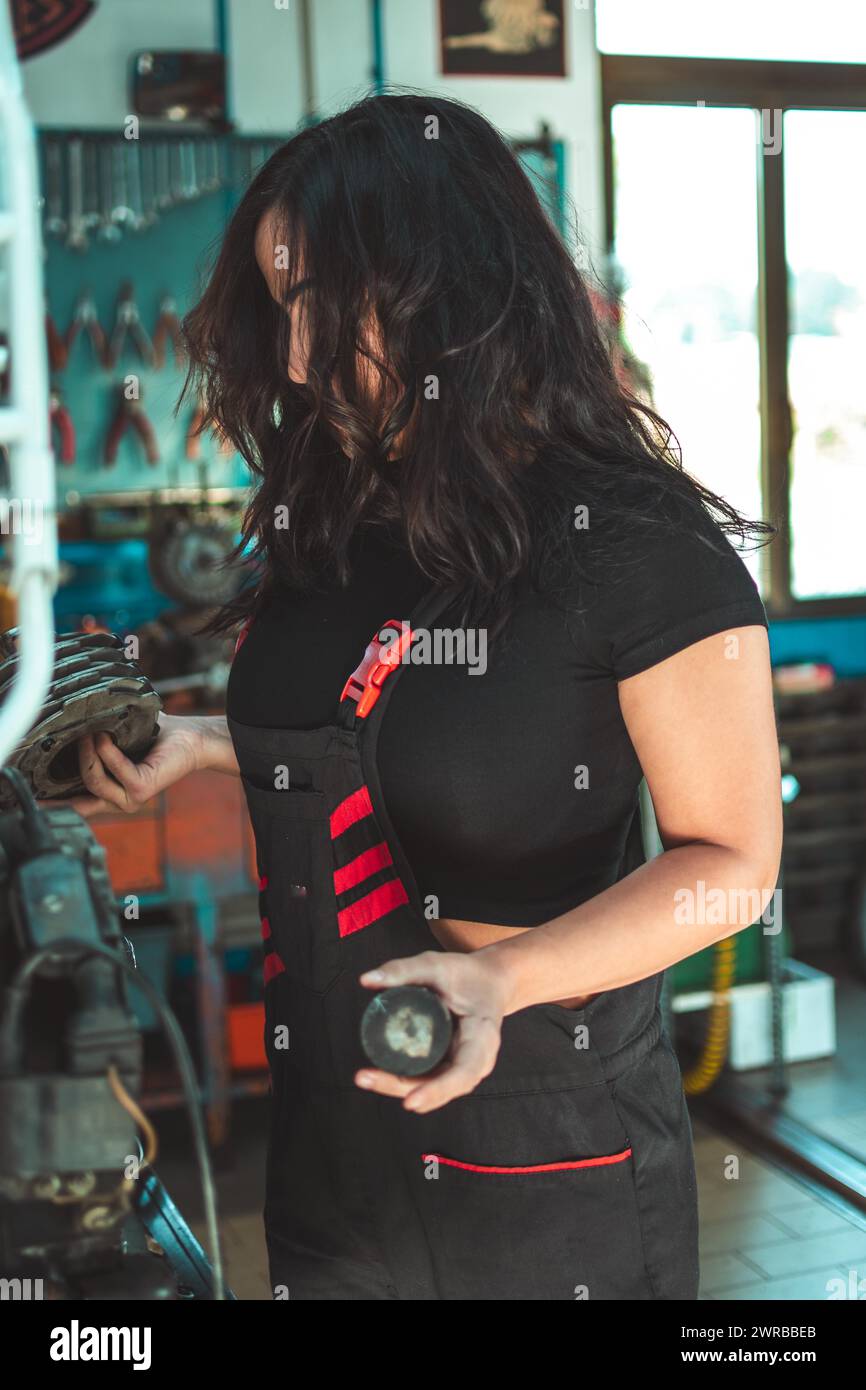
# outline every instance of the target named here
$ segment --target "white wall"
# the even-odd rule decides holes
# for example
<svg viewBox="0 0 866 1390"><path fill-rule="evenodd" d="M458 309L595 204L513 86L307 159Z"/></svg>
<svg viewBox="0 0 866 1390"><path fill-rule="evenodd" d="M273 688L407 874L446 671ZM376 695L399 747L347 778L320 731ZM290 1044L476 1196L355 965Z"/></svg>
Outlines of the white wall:
<svg viewBox="0 0 866 1390"><path fill-rule="evenodd" d="M287 9L277 8L273 0L228 0L227 19L229 114L240 133L267 133L288 134L298 125L304 111L301 53L300 4L293 0Z"/></svg>
<svg viewBox="0 0 866 1390"><path fill-rule="evenodd" d="M452 95L478 108L509 136L533 136L544 119L565 143L567 189L574 202L581 235L594 256L601 247L603 234L599 69L592 3L585 8L566 0L566 78L444 77L439 73L438 0L383 0L385 79L390 84ZM277 10L273 0L230 0L230 85L233 114L240 130L288 133L301 117L303 106L300 55L300 4L289 0L289 10ZM337 110L370 89L373 59L370 0L311 0L313 66L318 110L325 113Z"/></svg>
<svg viewBox="0 0 866 1390"><path fill-rule="evenodd" d="M438 5L435 0L384 0L385 34L385 70L387 81L450 95L479 109L503 132L515 137L536 135L541 120L549 121L554 136L565 141L567 191L575 206L580 234L595 256L603 244L603 174L602 165L599 61L595 45L594 6L591 2L585 9L566 0L564 7L566 38L566 78L443 77L439 71Z"/></svg>
<svg viewBox="0 0 866 1390"><path fill-rule="evenodd" d="M149 48L183 48L214 49L217 45L216 0L101 0L92 14L69 38L44 54L27 60L22 66L25 94L37 125L119 129L130 110L130 66L133 53Z"/></svg>

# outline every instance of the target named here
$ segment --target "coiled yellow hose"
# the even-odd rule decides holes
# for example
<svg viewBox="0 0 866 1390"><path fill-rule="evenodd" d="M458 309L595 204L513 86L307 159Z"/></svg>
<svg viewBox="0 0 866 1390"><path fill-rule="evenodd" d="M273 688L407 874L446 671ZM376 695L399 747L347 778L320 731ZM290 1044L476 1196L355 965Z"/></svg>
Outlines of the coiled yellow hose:
<svg viewBox="0 0 866 1390"><path fill-rule="evenodd" d="M686 1095L701 1094L710 1088L720 1074L728 1053L730 1026L730 990L734 982L736 970L736 938L732 936L717 943L715 947L712 988L713 998L704 1046L700 1056L692 1068L684 1075L683 1085Z"/></svg>

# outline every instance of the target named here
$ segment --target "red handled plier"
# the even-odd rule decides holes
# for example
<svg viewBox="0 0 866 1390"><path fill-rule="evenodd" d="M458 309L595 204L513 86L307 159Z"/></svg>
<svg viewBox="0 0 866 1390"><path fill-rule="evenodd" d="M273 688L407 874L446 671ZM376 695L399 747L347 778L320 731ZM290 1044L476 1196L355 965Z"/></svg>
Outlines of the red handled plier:
<svg viewBox="0 0 866 1390"><path fill-rule="evenodd" d="M67 359L75 342L83 328L86 332L91 344L94 354L101 365L105 366L107 350L106 336L99 322L95 305L91 292L85 289L78 298L72 320L67 329L64 342Z"/></svg>
<svg viewBox="0 0 866 1390"><path fill-rule="evenodd" d="M49 396L50 423L52 434L57 433L60 447L57 456L62 464L71 466L76 460L76 437L71 415L63 401L58 387L52 386Z"/></svg>
<svg viewBox="0 0 866 1390"><path fill-rule="evenodd" d="M51 315L46 308L45 319L45 326L49 367L51 372L62 371L66 366L68 358L68 349L64 338L60 333Z"/></svg>
<svg viewBox="0 0 866 1390"><path fill-rule="evenodd" d="M167 342L171 340L175 365L179 365L185 360L186 354L181 325L174 299L167 295L162 298L159 308L159 315L154 329L153 340L154 362L159 369L165 366Z"/></svg>
<svg viewBox="0 0 866 1390"><path fill-rule="evenodd" d="M199 403L190 418L186 433L185 446L185 457L192 462L201 459L201 438L205 412L204 406ZM230 440L215 428L213 432L218 444L219 452L224 456L228 456L234 453L234 448Z"/></svg>
<svg viewBox="0 0 866 1390"><path fill-rule="evenodd" d="M117 460L120 442L127 429L131 428L138 436L144 448L146 460L149 464L154 465L159 462L160 456L156 433L139 400L128 399L125 393L125 388L121 387L118 396L118 403L107 434L104 455L105 466L113 466Z"/></svg>
<svg viewBox="0 0 866 1390"><path fill-rule="evenodd" d="M138 309L135 302L132 281L126 281L121 286L118 298L116 321L110 339L106 355L106 367L115 367L123 351L127 336L131 339L142 361L147 365L153 367L155 363L154 347L141 321Z"/></svg>

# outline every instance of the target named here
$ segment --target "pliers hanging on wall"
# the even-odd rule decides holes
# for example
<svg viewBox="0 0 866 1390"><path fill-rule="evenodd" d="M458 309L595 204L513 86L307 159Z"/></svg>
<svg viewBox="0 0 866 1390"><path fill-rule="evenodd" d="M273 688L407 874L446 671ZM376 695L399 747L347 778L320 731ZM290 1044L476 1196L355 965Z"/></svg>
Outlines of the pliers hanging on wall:
<svg viewBox="0 0 866 1390"><path fill-rule="evenodd" d="M68 350L67 345L46 305L45 320L45 327L49 367L51 372L62 371L66 366L68 358Z"/></svg>
<svg viewBox="0 0 866 1390"><path fill-rule="evenodd" d="M155 364L154 346L143 325L135 302L132 281L126 281L121 285L118 299L116 320L113 328L106 355L106 366L113 368L119 362L128 335L143 362L152 368Z"/></svg>
<svg viewBox="0 0 866 1390"><path fill-rule="evenodd" d="M175 300L170 295L164 295L160 302L159 313L154 330L153 339L154 362L157 368L165 367L167 341L171 340L175 365L179 365L185 360L186 354L180 320L177 312Z"/></svg>
<svg viewBox="0 0 866 1390"><path fill-rule="evenodd" d="M117 407L110 423L106 439L104 454L104 462L106 466L113 466L117 461L120 442L127 429L131 428L138 436L144 448L146 460L149 464L154 465L160 461L160 453L155 431L141 404L139 399L128 399L125 387L121 386L118 392Z"/></svg>
<svg viewBox="0 0 866 1390"><path fill-rule="evenodd" d="M204 405L200 401L189 418L185 440L185 458L190 461L198 461L202 455L201 437L205 413ZM227 457L235 452L234 447L229 439L214 427L212 434L217 443L220 454Z"/></svg>
<svg viewBox="0 0 866 1390"><path fill-rule="evenodd" d="M107 347L106 336L99 322L96 308L90 289L84 289L78 298L72 319L65 334L65 344L67 361L72 348L82 329L84 329L90 341L94 355L103 367L106 363Z"/></svg>
<svg viewBox="0 0 866 1390"><path fill-rule="evenodd" d="M49 396L49 411L53 445L53 436L55 431L59 438L59 453L55 451L56 456L63 465L72 465L76 460L76 437L72 418L67 407L63 402L60 390L56 385L52 385Z"/></svg>

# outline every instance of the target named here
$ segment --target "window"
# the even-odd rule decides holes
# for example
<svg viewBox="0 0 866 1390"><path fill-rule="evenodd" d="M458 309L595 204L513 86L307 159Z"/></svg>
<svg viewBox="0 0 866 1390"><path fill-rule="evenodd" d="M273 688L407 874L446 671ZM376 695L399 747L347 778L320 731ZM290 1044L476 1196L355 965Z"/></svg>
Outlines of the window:
<svg viewBox="0 0 866 1390"><path fill-rule="evenodd" d="M602 56L607 234L609 248L623 273L626 328L631 346L653 372L656 405L682 442L684 467L745 513L773 520L780 535L751 561L771 616L866 610L866 579L861 534L866 498L866 408L863 404L862 366L866 344L866 210L859 173L866 165L866 69L854 63L744 62L711 58L649 57L620 54ZM673 4L647 6L661 36ZM822 14L821 35L832 25L834 0ZM844 35L856 49L858 26L852 23Z"/></svg>
<svg viewBox="0 0 866 1390"><path fill-rule="evenodd" d="M725 0L721 3L697 0L596 0L596 24L598 48L605 53L781 61L835 62L866 62L866 6L849 0L757 0Z"/></svg>

